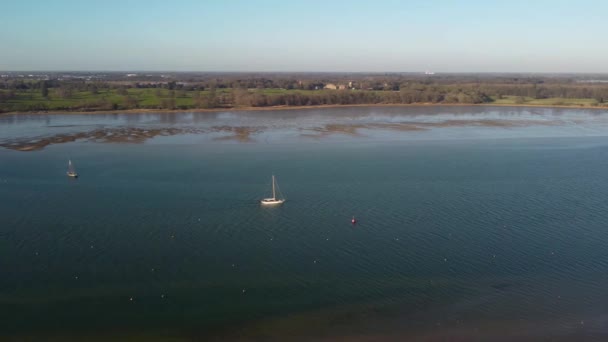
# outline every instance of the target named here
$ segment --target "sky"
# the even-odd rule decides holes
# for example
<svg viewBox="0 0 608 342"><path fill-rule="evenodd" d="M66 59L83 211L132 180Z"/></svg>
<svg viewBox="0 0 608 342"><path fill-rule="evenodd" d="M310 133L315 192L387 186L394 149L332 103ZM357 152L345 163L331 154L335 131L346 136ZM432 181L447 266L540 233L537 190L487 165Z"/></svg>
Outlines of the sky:
<svg viewBox="0 0 608 342"><path fill-rule="evenodd" d="M485 0L401 0L330 0L162 0L111 0L97 1L65 0L2 0L0 6L0 70L9 71L219 71L416 72L428 70L438 72L567 72L608 73L608 1L600 0Z"/></svg>

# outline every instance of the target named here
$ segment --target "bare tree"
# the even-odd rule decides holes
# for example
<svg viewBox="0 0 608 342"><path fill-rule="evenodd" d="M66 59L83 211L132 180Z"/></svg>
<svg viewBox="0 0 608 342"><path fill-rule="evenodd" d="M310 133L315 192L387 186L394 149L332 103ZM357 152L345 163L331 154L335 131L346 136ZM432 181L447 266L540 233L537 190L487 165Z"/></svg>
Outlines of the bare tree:
<svg viewBox="0 0 608 342"><path fill-rule="evenodd" d="M174 109L175 107L175 98L171 97L169 98L163 98L160 103L161 108L168 109Z"/></svg>
<svg viewBox="0 0 608 342"><path fill-rule="evenodd" d="M60 98L67 99L72 97L73 93L72 89L67 87L61 87L57 89L57 94Z"/></svg>
<svg viewBox="0 0 608 342"><path fill-rule="evenodd" d="M138 106L138 104L139 102L137 98L132 96L126 96L123 101L124 107L130 109L139 107Z"/></svg>
<svg viewBox="0 0 608 342"><path fill-rule="evenodd" d="M40 86L41 92L42 97L43 97L47 98L49 94L48 87L46 81L42 81Z"/></svg>
<svg viewBox="0 0 608 342"><path fill-rule="evenodd" d="M252 101L251 97L249 93L246 89L241 88L237 88L233 90L233 102L234 106L250 106L252 105Z"/></svg>
<svg viewBox="0 0 608 342"><path fill-rule="evenodd" d="M128 95L128 91L126 87L119 87L117 90L117 94L124 96Z"/></svg>
<svg viewBox="0 0 608 342"><path fill-rule="evenodd" d="M215 108L217 105L218 101L215 87L210 87L207 94L206 100L205 107L210 108Z"/></svg>

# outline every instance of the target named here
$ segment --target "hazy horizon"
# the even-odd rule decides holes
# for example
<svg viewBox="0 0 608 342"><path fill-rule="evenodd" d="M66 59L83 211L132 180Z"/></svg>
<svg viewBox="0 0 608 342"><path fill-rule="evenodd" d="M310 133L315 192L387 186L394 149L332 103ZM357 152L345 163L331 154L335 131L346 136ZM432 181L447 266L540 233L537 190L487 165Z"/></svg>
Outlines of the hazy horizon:
<svg viewBox="0 0 608 342"><path fill-rule="evenodd" d="M397 75L401 74L408 75L415 75L424 74L427 70L405 71L334 71L330 70L326 71L320 71L312 70L308 71L298 70L281 70L273 71L251 70L151 70L134 70L130 69L118 70L88 69L54 70L17 69L19 70L0 70L0 74L4 72L13 74L18 73L114 73L161 74L165 73L184 74L216 74L220 75L235 74L327 74L346 75L350 74L373 75ZM439 70L432 70L433 74L438 75L532 75L555 76L580 75L601 76L608 75L608 72L556 72L514 71L510 72L478 71L446 72Z"/></svg>
<svg viewBox="0 0 608 342"><path fill-rule="evenodd" d="M97 3L62 0L51 2L26 0L6 2L0 17L4 25L0 43L4 48L0 71L37 71L244 72L341 72L387 73L435 71L442 73L608 73L608 47L601 42L600 33L608 31L608 24L602 16L608 12L608 3L596 0L566 1L518 1L489 3L477 0L454 3L447 1L414 1L406 4L392 0L377 2L354 1L285 3L276 0L216 2L186 0L171 4L159 1L133 1L126 3L113 0Z"/></svg>

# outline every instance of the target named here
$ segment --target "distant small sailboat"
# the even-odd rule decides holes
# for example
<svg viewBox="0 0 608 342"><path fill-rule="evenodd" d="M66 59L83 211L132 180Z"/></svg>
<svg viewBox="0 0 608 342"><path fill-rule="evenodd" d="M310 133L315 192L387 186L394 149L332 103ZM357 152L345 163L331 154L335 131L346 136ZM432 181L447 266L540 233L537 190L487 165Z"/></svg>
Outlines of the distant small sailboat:
<svg viewBox="0 0 608 342"><path fill-rule="evenodd" d="M72 163L70 159L68 163L68 168L66 174L67 172L67 176L75 178L79 177L78 176Z"/></svg>
<svg viewBox="0 0 608 342"><path fill-rule="evenodd" d="M281 204L285 202L285 198L277 198L276 194L278 186L278 184L276 184L275 176L273 174L272 179L272 198L266 198L261 200L261 204L264 205L276 205Z"/></svg>

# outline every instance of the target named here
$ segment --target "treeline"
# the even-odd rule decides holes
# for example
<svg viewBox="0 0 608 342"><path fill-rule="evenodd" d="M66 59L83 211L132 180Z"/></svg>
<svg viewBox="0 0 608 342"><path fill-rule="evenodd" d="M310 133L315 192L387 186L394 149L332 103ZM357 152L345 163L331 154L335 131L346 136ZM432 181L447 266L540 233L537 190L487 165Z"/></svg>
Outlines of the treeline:
<svg viewBox="0 0 608 342"><path fill-rule="evenodd" d="M489 84L481 86L485 92L497 97L504 96L517 96L528 97L537 99L554 98L565 98L594 99L601 103L608 102L608 85L583 85L579 84L575 85L550 84L546 85L531 84L515 85L497 85Z"/></svg>
<svg viewBox="0 0 608 342"><path fill-rule="evenodd" d="M425 103L451 103L474 104L492 102L492 98L479 90L471 89L448 90L435 87L420 87L404 88L399 91L375 91L343 90L291 92L272 94L266 94L262 92L239 89L234 90L234 105L248 107L287 106L345 105L352 104L402 104Z"/></svg>
<svg viewBox="0 0 608 342"><path fill-rule="evenodd" d="M145 83L141 82L90 82L82 80L51 80L33 81L14 79L0 82L0 101L15 98L18 93L40 91L45 98L49 93L49 89L55 89L55 96L68 99L76 92L90 92L93 96L102 91L114 91L121 95L126 95L128 89L162 89L191 92L212 89L250 89L319 90L329 85L339 86L344 89L355 90L389 91L430 92L446 97L450 93L458 93L475 91L492 97L509 96L520 96L538 99L547 98L582 98L595 99L601 102L608 100L608 83L577 83L567 79L557 83L553 78L548 80L535 78L527 79L514 78L510 79L499 78L472 82L468 79L466 84L462 79L438 78L428 78L424 80L414 79L393 79L385 77L352 80L336 79L301 80L293 79L269 79L263 77L259 78L235 79L220 78L201 82L188 82L174 81ZM427 102L441 102L432 99Z"/></svg>
<svg viewBox="0 0 608 342"><path fill-rule="evenodd" d="M197 83L188 83L173 81L158 83L97 82L54 80L29 81L25 80L10 80L0 83L0 112L20 112L53 110L84 111L138 109L182 109L248 107L338 105L361 104L394 104L439 103L469 104L490 103L505 97L515 97L514 103L525 103L527 99L592 99L591 105L602 105L608 101L608 84L560 83L535 79L533 83L526 83L517 78L509 82L488 83L480 82L463 82L460 78L451 83L445 80L408 80L400 82L382 82L378 80L333 81L333 85L342 85L341 89L324 89L329 83L325 80L313 80L299 81L289 78L283 79L285 87L278 87L280 79L268 81L264 78L234 79L229 85L220 79Z"/></svg>

